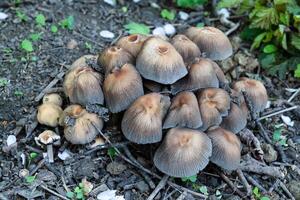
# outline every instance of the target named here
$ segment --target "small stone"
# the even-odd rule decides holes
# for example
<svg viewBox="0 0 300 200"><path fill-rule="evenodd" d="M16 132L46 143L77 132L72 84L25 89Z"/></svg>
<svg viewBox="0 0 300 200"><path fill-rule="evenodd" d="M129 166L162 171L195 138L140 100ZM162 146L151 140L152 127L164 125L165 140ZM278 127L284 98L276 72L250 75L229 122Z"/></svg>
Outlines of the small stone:
<svg viewBox="0 0 300 200"><path fill-rule="evenodd" d="M169 35L170 36L175 34L176 33L176 29L175 28L172 24L165 24L164 27L163 27L166 34L167 35Z"/></svg>
<svg viewBox="0 0 300 200"><path fill-rule="evenodd" d="M25 169L21 169L19 172L19 177L22 178L23 178L29 175L29 170Z"/></svg>
<svg viewBox="0 0 300 200"><path fill-rule="evenodd" d="M97 195L97 199L100 200L125 200L123 196L120 196L116 195L117 190L106 190L108 191L101 192L101 193Z"/></svg>
<svg viewBox="0 0 300 200"><path fill-rule="evenodd" d="M272 146L272 145L264 143L264 144L261 145L262 149L264 153L264 157L265 161L269 163L277 160L278 155L277 151L275 151L273 147Z"/></svg>
<svg viewBox="0 0 300 200"><path fill-rule="evenodd" d="M116 6L116 0L104 0L104 2L112 6Z"/></svg>
<svg viewBox="0 0 300 200"><path fill-rule="evenodd" d="M156 27L152 32L153 35L156 36L161 36L166 37L166 35L165 31L163 27Z"/></svg>
<svg viewBox="0 0 300 200"><path fill-rule="evenodd" d="M286 125L293 127L294 125L294 121L292 121L290 117L283 115L281 115L281 118Z"/></svg>
<svg viewBox="0 0 300 200"><path fill-rule="evenodd" d="M291 180L287 185L287 186L289 190L295 198L296 199L300 199L300 182L299 182L295 180Z"/></svg>
<svg viewBox="0 0 300 200"><path fill-rule="evenodd" d="M107 165L107 168L106 168L109 173L113 175L117 175L121 174L124 170L126 170L127 167L124 165L115 161L112 162Z"/></svg>
<svg viewBox="0 0 300 200"><path fill-rule="evenodd" d="M78 45L77 41L73 39L71 39L67 44L67 49L71 49L71 50L76 48Z"/></svg>
<svg viewBox="0 0 300 200"><path fill-rule="evenodd" d="M133 0L134 3L137 3L141 1L142 0Z"/></svg>
<svg viewBox="0 0 300 200"><path fill-rule="evenodd" d="M64 152L59 152L58 155L59 158L64 161L65 160L68 158L70 158L70 155L67 150L62 151Z"/></svg>
<svg viewBox="0 0 300 200"><path fill-rule="evenodd" d="M104 38L113 39L115 37L114 33L111 32L107 30L103 30L100 32L100 36Z"/></svg>
<svg viewBox="0 0 300 200"><path fill-rule="evenodd" d="M180 19L185 21L186 20L189 18L189 14L185 12L181 11L180 10L179 15Z"/></svg>
<svg viewBox="0 0 300 200"><path fill-rule="evenodd" d="M16 143L16 139L15 135L9 135L6 141L8 147L9 146L13 144Z"/></svg>
<svg viewBox="0 0 300 200"><path fill-rule="evenodd" d="M148 183L147 185L144 181L140 181L136 183L136 188L142 193L149 191L149 188Z"/></svg>
<svg viewBox="0 0 300 200"><path fill-rule="evenodd" d="M3 20L7 18L8 16L8 15L2 12L0 12L0 20Z"/></svg>

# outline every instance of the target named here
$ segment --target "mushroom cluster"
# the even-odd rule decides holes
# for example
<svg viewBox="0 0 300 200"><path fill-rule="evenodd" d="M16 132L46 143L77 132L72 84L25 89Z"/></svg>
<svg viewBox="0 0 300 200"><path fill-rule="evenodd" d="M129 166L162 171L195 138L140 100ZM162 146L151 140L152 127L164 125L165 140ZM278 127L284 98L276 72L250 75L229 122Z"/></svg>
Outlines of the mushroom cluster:
<svg viewBox="0 0 300 200"><path fill-rule="evenodd" d="M136 34L122 37L114 45L105 49L97 56L83 56L73 63L71 68L65 77L63 86L66 94L72 104L64 110L59 123L65 127L64 132L66 139L75 144L84 144L93 140L104 125L103 120L97 115L86 111L83 107L91 104L105 105L111 113L119 113L122 117L120 124L123 135L133 143L142 144L148 144L161 142L155 153L153 160L156 167L165 174L175 177L182 177L194 175L207 166L210 161L227 170L233 170L238 168L241 155L241 144L239 139L235 134L242 130L246 125L249 111L243 95L249 97L253 111L260 112L265 108L268 98L266 90L263 84L256 80L243 78L230 85L216 61L224 60L233 54L232 45L226 35L218 29L213 27L191 27L185 33L176 35L170 39ZM98 72L87 63L89 58L96 59L102 71ZM68 123L73 118L73 124Z"/></svg>

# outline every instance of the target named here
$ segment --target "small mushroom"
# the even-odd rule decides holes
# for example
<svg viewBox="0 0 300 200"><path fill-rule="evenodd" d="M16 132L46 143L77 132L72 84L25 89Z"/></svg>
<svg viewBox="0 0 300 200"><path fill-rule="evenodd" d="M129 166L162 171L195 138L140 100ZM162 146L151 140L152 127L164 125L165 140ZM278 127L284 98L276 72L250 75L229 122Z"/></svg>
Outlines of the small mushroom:
<svg viewBox="0 0 300 200"><path fill-rule="evenodd" d="M200 131L190 129L182 128L171 128L167 133L165 138L160 146L156 151L154 157L154 163L157 168L164 173L173 177L186 177L191 176L196 174L207 166L210 157L212 153L212 145L210 140L207 135Z"/></svg>
<svg viewBox="0 0 300 200"><path fill-rule="evenodd" d="M126 111L124 115L122 120L121 127L123 133L126 138L131 141L139 144L143 144L159 142L162 138L162 122L164 117L167 112L167 110L170 105L170 101L169 97L156 93L150 93L145 95L138 98Z"/></svg>
<svg viewBox="0 0 300 200"><path fill-rule="evenodd" d="M189 65L189 70L188 75L171 85L171 90L172 94L175 94L181 91L187 91L185 90L194 91L203 88L213 87L214 88L218 88L219 86L219 81L215 71L211 62L207 59L204 59L200 58L202 59L197 59L194 63Z"/></svg>
<svg viewBox="0 0 300 200"><path fill-rule="evenodd" d="M220 127L221 127L234 133L238 133L239 132L246 127L247 121L247 114L245 114L241 108L236 104L231 102L231 104L228 116L224 117L221 124L220 123Z"/></svg>
<svg viewBox="0 0 300 200"><path fill-rule="evenodd" d="M41 124L53 127L56 127L58 124L59 119L62 113L62 108L56 104L52 103L44 103L38 107L37 118L38 122Z"/></svg>
<svg viewBox="0 0 300 200"><path fill-rule="evenodd" d="M259 81L257 80L251 79L244 77L243 77L238 81L233 84L233 89L239 92L245 91L246 94L251 102L252 105L251 105L254 112L259 112L263 111L266 107L268 99L268 97L266 89L263 84Z"/></svg>
<svg viewBox="0 0 300 200"><path fill-rule="evenodd" d="M140 96L144 95L142 79L140 75L132 64L125 64L120 68L114 68L106 77L104 81L103 88L104 95L106 100L106 103L109 109L112 113L116 113L122 111L126 109Z"/></svg>
<svg viewBox="0 0 300 200"><path fill-rule="evenodd" d="M172 38L171 43L182 57L185 63L190 63L194 61L194 59L201 56L201 53L197 45L189 39L184 35L177 34L179 35L176 35Z"/></svg>
<svg viewBox="0 0 300 200"><path fill-rule="evenodd" d="M116 45L126 50L130 53L136 58L141 49L144 43L147 38L147 36L139 34L132 34L134 35L125 36L119 39Z"/></svg>
<svg viewBox="0 0 300 200"><path fill-rule="evenodd" d="M182 57L170 43L160 38L156 37L152 37L145 41L144 45L137 58L136 63L136 68L141 74L144 78L158 82L164 84L171 84L183 77L187 74L187 70L184 64Z"/></svg>
<svg viewBox="0 0 300 200"><path fill-rule="evenodd" d="M87 67L79 67L73 68L66 74L63 85L65 93L69 98L72 103L77 103L82 105L93 104L103 104L104 102L104 98L101 86L102 80L102 79L101 75L96 72L91 68L86 66Z"/></svg>
<svg viewBox="0 0 300 200"><path fill-rule="evenodd" d="M220 125L222 121L222 117L228 115L228 111L230 108L230 97L226 91L218 88L207 88L200 92L198 92L197 97L203 124L201 128L201 130L205 130L211 127Z"/></svg>
<svg viewBox="0 0 300 200"><path fill-rule="evenodd" d="M61 97L59 97L61 96L55 93L51 93L49 94L45 94L43 98L43 104L47 103L51 103L56 104L56 105L61 107L63 102Z"/></svg>
<svg viewBox="0 0 300 200"><path fill-rule="evenodd" d="M217 129L210 130L206 133L211 140L212 144L212 155L210 158L211 162L212 162L224 169L229 170L235 170L239 168L239 166L241 155L241 144L239 138L233 133L227 130L220 128L215 128Z"/></svg>
<svg viewBox="0 0 300 200"><path fill-rule="evenodd" d="M172 102L165 120L164 123L163 128L165 129L175 127L182 127L191 128L195 129L200 127L202 124L202 122L198 105L198 102L196 97L193 92L184 91L186 92L181 92L176 95L172 100Z"/></svg>
<svg viewBox="0 0 300 200"><path fill-rule="evenodd" d="M205 54L206 57L211 59L214 60L223 60L227 58L232 55L233 51L232 46L227 36L220 30L216 28L207 26L205 27L191 27L186 31L185 35L191 40L198 45L199 48L201 52Z"/></svg>
<svg viewBox="0 0 300 200"><path fill-rule="evenodd" d="M115 67L120 67L127 63L133 63L134 61L134 57L127 51L125 49L118 46L112 46L107 48L99 55L98 60L98 62L104 69L106 75L110 73L111 70Z"/></svg>
<svg viewBox="0 0 300 200"><path fill-rule="evenodd" d="M70 68L70 69L80 67L84 67L88 66L87 60L93 60L97 61L98 57L99 56L93 55L86 55L82 56L73 62Z"/></svg>
<svg viewBox="0 0 300 200"><path fill-rule="evenodd" d="M35 137L35 142L41 146L43 145L47 145L47 154L49 163L53 163L54 162L53 149L53 145L60 145L60 136L58 135L54 132L50 130L47 130L43 132L37 137Z"/></svg>

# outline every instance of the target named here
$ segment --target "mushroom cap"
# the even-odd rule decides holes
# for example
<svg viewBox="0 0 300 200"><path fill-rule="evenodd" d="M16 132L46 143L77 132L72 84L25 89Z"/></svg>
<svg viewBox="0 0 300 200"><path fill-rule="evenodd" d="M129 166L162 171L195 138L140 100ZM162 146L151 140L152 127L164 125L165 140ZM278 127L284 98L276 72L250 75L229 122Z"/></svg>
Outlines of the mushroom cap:
<svg viewBox="0 0 300 200"><path fill-rule="evenodd" d="M225 75L223 71L216 62L213 61L208 59L212 64L214 70L218 79L220 84L222 85L223 83L223 85L227 83L228 83L228 82Z"/></svg>
<svg viewBox="0 0 300 200"><path fill-rule="evenodd" d="M144 78L158 82L164 84L171 84L183 77L187 74L187 70L184 64L182 57L170 43L160 38L156 37L151 37L145 41L144 46L137 57L136 64L137 71L138 70Z"/></svg>
<svg viewBox="0 0 300 200"><path fill-rule="evenodd" d="M230 108L230 97L226 91L222 89L216 88L207 88L200 92L198 92L197 97L203 124L201 128L201 130L205 130L213 126L217 126L221 124L223 115L224 116L228 116L228 111Z"/></svg>
<svg viewBox="0 0 300 200"><path fill-rule="evenodd" d="M120 67L127 63L133 63L134 61L134 57L127 51L125 49L118 46L112 46L107 48L99 55L98 59L98 63L104 68L105 74L111 73L110 72L111 70L116 67Z"/></svg>
<svg viewBox="0 0 300 200"><path fill-rule="evenodd" d="M213 60L223 60L227 58L232 55L233 51L232 46L227 36L220 30L216 28L207 26L205 27L191 27L186 31L185 35L195 43L197 44L201 52L205 54L207 58L209 58Z"/></svg>
<svg viewBox="0 0 300 200"><path fill-rule="evenodd" d="M55 93L51 93L49 94L45 94L43 98L43 104L48 103L53 103L59 106L62 106L63 101L62 100L62 99L59 94Z"/></svg>
<svg viewBox="0 0 300 200"><path fill-rule="evenodd" d="M60 136L56 134L56 133L50 130L46 130L44 131L37 137L35 137L35 141L36 139L37 143L41 143L45 145L51 144L58 140L60 140Z"/></svg>
<svg viewBox="0 0 300 200"><path fill-rule="evenodd" d="M107 75L104 81L103 88L104 95L106 100L106 104L112 113L116 113L122 111L126 109L140 96L144 95L142 79L140 75L132 64L125 64L120 68L114 68L111 73Z"/></svg>
<svg viewBox="0 0 300 200"><path fill-rule="evenodd" d="M137 56L141 49L144 43L147 38L147 36L139 34L132 34L132 35L121 37L116 44L118 46L126 50L130 53L135 57Z"/></svg>
<svg viewBox="0 0 300 200"><path fill-rule="evenodd" d="M167 133L167 134L159 148L156 151L154 157L154 163L157 168L164 173L173 177L186 177L191 176L196 174L207 166L210 157L212 153L212 147L211 142L207 135L200 131L184 128L171 128Z"/></svg>
<svg viewBox="0 0 300 200"><path fill-rule="evenodd" d="M53 127L55 127L58 125L59 119L63 111L62 111L61 107L56 104L52 103L45 103L47 104L43 104L38 107L37 119L39 123L45 125Z"/></svg>
<svg viewBox="0 0 300 200"><path fill-rule="evenodd" d="M61 115L60 119L59 120L59 125L61 126L65 126L66 124L65 125L65 120L66 116L74 118L77 118L83 115L86 111L86 110L81 107L81 106L77 104L72 104L74 105L70 105L66 108L64 110Z"/></svg>
<svg viewBox="0 0 300 200"><path fill-rule="evenodd" d="M185 63L189 63L194 61L194 59L201 56L201 53L197 45L184 35L179 34L177 35L176 35L172 38L171 43L182 57Z"/></svg>
<svg viewBox="0 0 300 200"><path fill-rule="evenodd" d="M220 127L221 127L234 133L238 133L239 132L246 127L247 123L247 116L240 107L236 104L231 102L231 104L228 116L224 117L221 124L220 123Z"/></svg>
<svg viewBox="0 0 300 200"><path fill-rule="evenodd" d="M64 81L63 86L65 93L69 98L72 103L77 103L82 105L93 104L103 104L104 102L104 98L101 86L102 79L101 75L94 71L92 68L88 67L75 67L77 68L72 68L66 75Z"/></svg>
<svg viewBox="0 0 300 200"><path fill-rule="evenodd" d="M202 122L198 105L198 102L196 97L193 92L184 91L186 92L181 92L176 95L172 100L172 102L165 119L163 126L164 129L176 127L182 127L191 128L195 129L200 127L202 124Z"/></svg>
<svg viewBox="0 0 300 200"><path fill-rule="evenodd" d="M162 122L164 117L167 112L167 110L170 105L170 101L169 97L156 93L150 93L140 97L128 108L124 114L121 125L122 132L127 139L131 141L139 144L143 144L159 142L162 138Z"/></svg>
<svg viewBox="0 0 300 200"><path fill-rule="evenodd" d="M219 86L219 81L215 71L211 62L207 59L202 59L202 58L189 65L189 70L188 75L171 85L171 90L172 94L175 94L181 91L189 90L190 91L198 90L198 89L211 87L216 88L220 87Z"/></svg>
<svg viewBox="0 0 300 200"><path fill-rule="evenodd" d="M268 99L268 97L266 89L263 84L259 81L257 80L251 79L244 77L243 77L238 81L233 84L233 89L239 92L245 91L251 102L253 111L255 112L259 112L263 111L266 107Z"/></svg>
<svg viewBox="0 0 300 200"><path fill-rule="evenodd" d="M241 155L241 144L239 138L233 133L227 130L220 128L216 128L216 129L208 131L207 134L210 139L211 139L212 145L212 155L210 158L211 162L212 162L224 169L229 170L234 170L238 168L239 166Z"/></svg>
<svg viewBox="0 0 300 200"><path fill-rule="evenodd" d="M70 68L70 69L80 67L84 67L88 66L87 60L91 59L96 61L98 58L98 56L94 55L86 55L82 56L73 62Z"/></svg>

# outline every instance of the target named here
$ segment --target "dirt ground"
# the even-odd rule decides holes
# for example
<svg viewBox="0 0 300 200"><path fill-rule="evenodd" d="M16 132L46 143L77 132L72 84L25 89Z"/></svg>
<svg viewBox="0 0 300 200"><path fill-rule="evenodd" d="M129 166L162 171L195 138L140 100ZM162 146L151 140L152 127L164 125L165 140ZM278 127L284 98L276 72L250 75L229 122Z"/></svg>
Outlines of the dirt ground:
<svg viewBox="0 0 300 200"><path fill-rule="evenodd" d="M131 21L147 24L152 28L167 23L160 16L160 10L151 7L149 2L143 0L137 3L130 1L119 1L125 3L112 6L101 1L93 0L82 1L78 0L47 0L43 1L33 0L24 0L17 5L4 0L0 2L0 11L8 14L8 18L0 22L0 148L4 151L0 151L0 199L59 199L66 198L66 192L75 190L84 177L93 184L94 188L88 199L96 199L97 194L109 189L116 190L127 199L146 199L160 180L151 175L145 175L145 172L127 163L113 152L109 144L98 150L91 151L89 145L83 146L63 145L55 150L57 154L68 148L71 158L63 161L57 158L54 164L47 163L41 154L46 150L35 144L34 137L48 127L39 125L35 128L36 122L35 113L40 101L35 100L42 90L61 72L65 72L70 64L82 55L89 54L96 54L126 32L123 26ZM259 130L251 120L247 128L253 131L261 143L265 154L265 163L269 166L278 168L284 174L284 178L269 175L246 172L246 177L252 187L258 187L261 196L268 196L272 199L291 199L288 193L289 190L296 199L300 199L299 195L300 165L299 158L300 146L300 108L283 114L294 121L294 126L288 126L279 115L274 116L261 121L268 135L272 138L274 131L278 129L276 125L282 124L281 131L286 143L280 148L283 154L277 152L273 145L267 145L259 134ZM249 52L250 45L242 43L238 36L240 29L229 35L235 49L235 55L220 64L226 73L228 79L234 80L244 74L254 78L259 74L260 79L264 82L269 94L271 106L260 116L300 104L300 95L296 96L291 102L287 102L293 93L285 88L299 88L300 84L290 75L283 81L273 77L268 77L260 68L256 58L256 52ZM201 194L205 193L199 187L206 186L210 199L242 199L223 180L215 166L209 165L204 171L199 173L196 182L177 179L170 179L175 183ZM205 15L204 10L200 9L195 11L185 10L191 17L185 21L178 18L172 21L178 32L185 29L188 25L195 25L202 22L208 25L214 25L225 31L229 29L219 24L218 20L210 20L213 16ZM144 167L161 176L150 161L156 146L147 145L141 146L129 144L128 147L136 159L142 163ZM155 199L175 199L179 197L183 190L166 185ZM20 43L32 33L41 33L41 38L33 42L34 52L26 53L20 49ZM115 144L127 143L118 130L106 128L105 132ZM74 30L61 29L57 23L69 16L74 16ZM239 190L247 193L236 173L225 173ZM7 151L5 147L7 137L13 134L17 135L17 146ZM35 16L40 13L46 16L46 25L42 27L36 27ZM21 169L28 169L30 174L36 179L32 182L20 177ZM114 39L105 39L98 34L103 30L108 30L116 34ZM23 21L16 15L20 10L27 15L27 21ZM50 31L52 24L56 24L58 28L57 34ZM188 193L185 199L197 199L200 197ZM171 6L157 1L162 8ZM59 80L55 87L61 87L63 81ZM122 7L127 7L127 12L122 12ZM282 161L282 155L287 157ZM32 156L33 151L38 155ZM255 180L256 185L249 179ZM243 152L248 152L246 147Z"/></svg>

